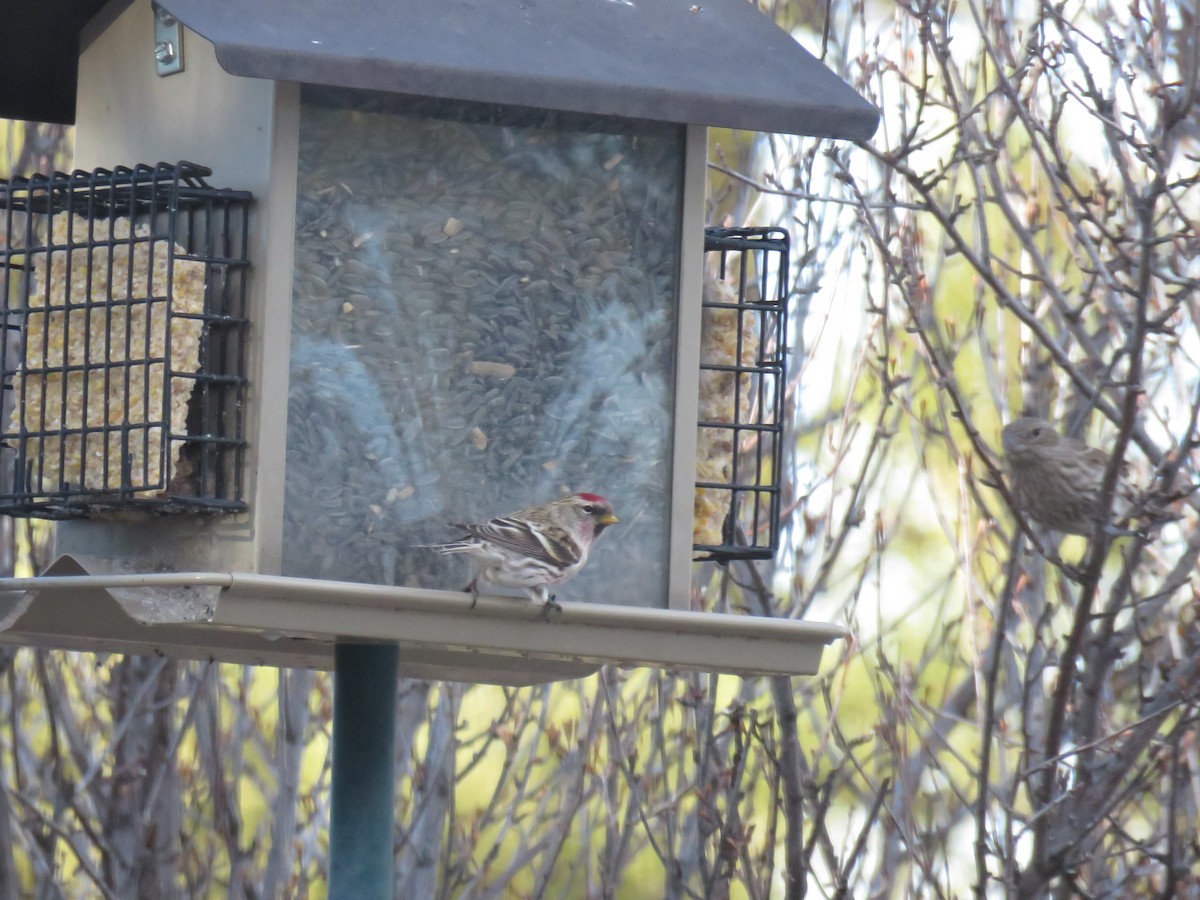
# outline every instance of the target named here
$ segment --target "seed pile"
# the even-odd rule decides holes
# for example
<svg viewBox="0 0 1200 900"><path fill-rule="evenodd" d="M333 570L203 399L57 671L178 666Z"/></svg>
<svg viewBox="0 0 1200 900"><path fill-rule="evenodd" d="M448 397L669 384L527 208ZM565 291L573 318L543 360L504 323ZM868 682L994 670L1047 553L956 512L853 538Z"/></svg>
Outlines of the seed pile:
<svg viewBox="0 0 1200 900"><path fill-rule="evenodd" d="M607 495L623 520L598 543L588 567L559 598L660 606L665 600L673 383L681 135L675 128L640 126L623 131L546 114L540 122L513 111L396 110L387 99L358 94L353 106L307 92L302 114L285 511L285 575L460 589L470 576L465 562L413 547L454 538L449 522L482 520L580 489Z"/></svg>

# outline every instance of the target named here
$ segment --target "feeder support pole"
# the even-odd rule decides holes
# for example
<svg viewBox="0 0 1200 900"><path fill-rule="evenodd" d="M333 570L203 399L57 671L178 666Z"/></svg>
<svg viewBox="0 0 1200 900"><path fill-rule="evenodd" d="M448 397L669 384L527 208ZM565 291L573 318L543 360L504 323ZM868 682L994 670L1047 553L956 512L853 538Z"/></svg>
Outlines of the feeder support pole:
<svg viewBox="0 0 1200 900"><path fill-rule="evenodd" d="M335 652L332 777L332 803L330 828L329 895L330 899L387 900L393 896L393 835L395 784L395 699L398 674L398 646L394 644L337 644Z"/></svg>

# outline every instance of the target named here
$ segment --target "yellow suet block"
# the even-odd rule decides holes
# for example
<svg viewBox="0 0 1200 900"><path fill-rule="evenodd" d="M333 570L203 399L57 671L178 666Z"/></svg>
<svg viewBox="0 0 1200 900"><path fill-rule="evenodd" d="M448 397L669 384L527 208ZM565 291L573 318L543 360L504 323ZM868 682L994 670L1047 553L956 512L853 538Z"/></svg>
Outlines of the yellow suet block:
<svg viewBox="0 0 1200 900"><path fill-rule="evenodd" d="M162 239L151 241L145 225L132 228L127 218L89 220L66 212L52 218L50 250L33 248L29 254L34 276L25 323L21 370L14 380L15 407L10 430L24 434L65 431L67 436L26 436L27 457L35 462L33 475L44 491L72 487L102 491L149 488L148 493L164 493L167 486L164 422L176 436L184 434L192 379L174 376L198 371L203 321L180 316L204 312L205 264L178 258L170 265L171 246ZM168 283L173 293L168 373ZM171 448L171 470L176 468L182 443ZM187 252L175 244L176 255Z"/></svg>
<svg viewBox="0 0 1200 900"><path fill-rule="evenodd" d="M721 307L705 307L702 314L701 362L708 365L754 366L759 350L758 317L753 311ZM699 385L699 417L701 421L722 422L750 422L755 400L751 377L733 372L701 369ZM732 484L737 474L733 472L734 430L705 427L698 430L697 453L697 480ZM712 546L722 544L722 527L729 510L731 492L724 490L697 488L694 503L694 543ZM704 303L738 304L737 290L729 283L714 277L705 277ZM741 360L737 358L740 318Z"/></svg>

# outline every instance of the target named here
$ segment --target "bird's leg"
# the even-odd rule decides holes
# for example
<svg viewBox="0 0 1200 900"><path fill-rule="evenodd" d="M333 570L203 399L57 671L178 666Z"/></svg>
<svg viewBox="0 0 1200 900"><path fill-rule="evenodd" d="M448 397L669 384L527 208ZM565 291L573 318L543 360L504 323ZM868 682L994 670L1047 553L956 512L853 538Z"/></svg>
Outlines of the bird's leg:
<svg viewBox="0 0 1200 900"><path fill-rule="evenodd" d="M1128 528L1124 528L1111 523L1108 523L1102 526L1103 533L1110 538L1144 536L1146 532L1132 530Z"/></svg>
<svg viewBox="0 0 1200 900"><path fill-rule="evenodd" d="M562 609L555 599L555 595L550 594L546 585L538 585L536 588L530 591L531 597L542 601L545 621L549 621L549 615L552 610L556 610L561 613Z"/></svg>
<svg viewBox="0 0 1200 900"><path fill-rule="evenodd" d="M477 585L478 577L475 575L463 590L472 594L472 601L470 607L472 610L476 607L478 599L478 589Z"/></svg>
<svg viewBox="0 0 1200 900"><path fill-rule="evenodd" d="M1061 566L1061 570L1068 580L1077 583L1083 582L1084 572L1080 567L1073 565L1064 562Z"/></svg>

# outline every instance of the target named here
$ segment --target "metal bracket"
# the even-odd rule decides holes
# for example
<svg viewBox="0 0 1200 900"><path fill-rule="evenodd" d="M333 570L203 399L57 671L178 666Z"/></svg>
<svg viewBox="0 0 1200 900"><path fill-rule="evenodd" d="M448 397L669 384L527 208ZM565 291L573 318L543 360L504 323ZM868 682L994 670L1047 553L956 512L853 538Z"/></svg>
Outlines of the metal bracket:
<svg viewBox="0 0 1200 900"><path fill-rule="evenodd" d="M182 28L178 20L167 10L156 2L153 4L155 35L154 55L156 60L158 76L166 76L183 71L183 39Z"/></svg>

